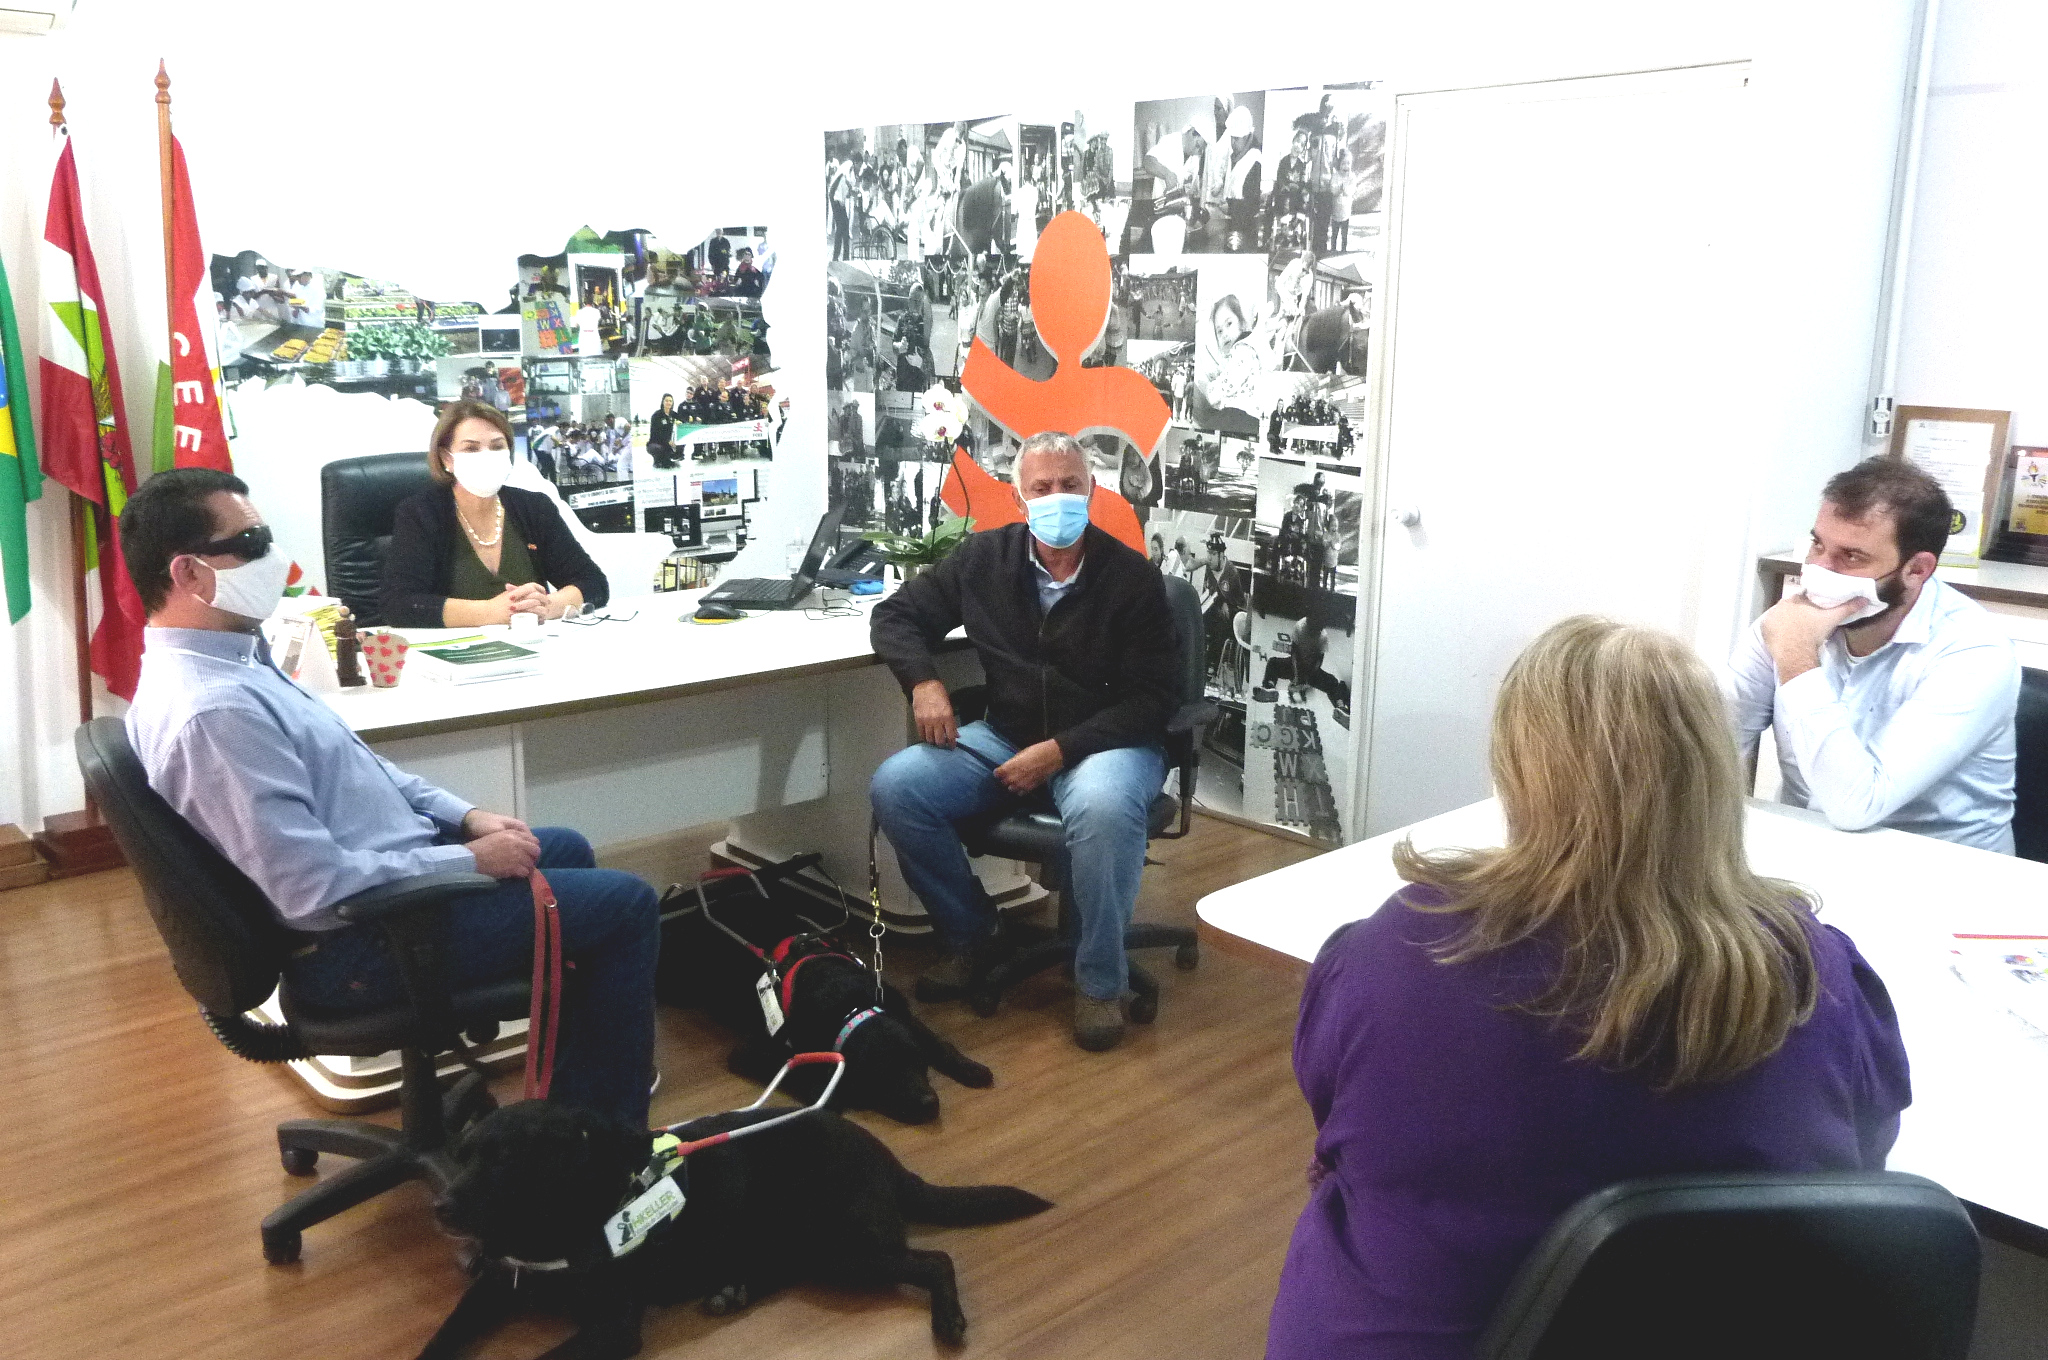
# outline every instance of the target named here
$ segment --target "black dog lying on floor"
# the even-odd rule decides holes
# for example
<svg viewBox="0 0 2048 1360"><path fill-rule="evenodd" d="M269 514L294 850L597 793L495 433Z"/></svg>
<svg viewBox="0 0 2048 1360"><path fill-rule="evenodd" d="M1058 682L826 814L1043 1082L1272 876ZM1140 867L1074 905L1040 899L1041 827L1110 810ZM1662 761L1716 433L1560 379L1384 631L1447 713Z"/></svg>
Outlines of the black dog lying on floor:
<svg viewBox="0 0 2048 1360"><path fill-rule="evenodd" d="M707 1311L722 1316L789 1284L809 1282L869 1288L909 1284L929 1291L934 1337L945 1345L961 1345L967 1328L949 1255L907 1246L905 1222L960 1226L1002 1222L1042 1212L1051 1204L1013 1186L932 1186L904 1167L877 1137L829 1110L812 1111L770 1130L691 1153L671 1178L683 1197L680 1215L653 1228L635 1249L615 1257L608 1231L642 1188L635 1175L661 1169L649 1135L585 1110L525 1100L485 1116L464 1135L454 1155L463 1169L435 1208L446 1229L475 1243L477 1279L422 1352L419 1360L452 1360L518 1311L567 1311L580 1330L543 1360L609 1360L638 1352L645 1306L701 1298ZM685 1142L789 1113L788 1107L712 1115L675 1130Z"/></svg>
<svg viewBox="0 0 2048 1360"><path fill-rule="evenodd" d="M814 912L801 914L786 902L786 887L773 899L755 891L700 900L693 890L672 891L666 900L656 995L670 1004L702 1009L721 1025L744 1037L726 1063L732 1073L766 1084L793 1052L840 1050L847 1057L846 1073L833 1100L833 1107L871 1109L907 1124L925 1123L939 1116L939 1100L927 1076L933 1068L967 1087L991 1086L993 1073L932 1031L912 1010L900 991L885 983L878 1009L874 973L845 945L819 938ZM815 1099L828 1074L814 1066L792 1072L784 1088L803 1100ZM782 1022L772 1035L756 985L773 966L774 998ZM846 1027L872 1007L879 1012ZM768 958L789 941L780 961Z"/></svg>

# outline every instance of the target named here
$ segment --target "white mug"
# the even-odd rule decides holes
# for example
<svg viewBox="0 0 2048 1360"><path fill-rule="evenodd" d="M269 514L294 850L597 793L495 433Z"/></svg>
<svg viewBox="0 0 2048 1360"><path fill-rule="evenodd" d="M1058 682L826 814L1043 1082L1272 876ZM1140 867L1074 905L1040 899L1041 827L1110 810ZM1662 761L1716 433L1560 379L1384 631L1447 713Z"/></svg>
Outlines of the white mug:
<svg viewBox="0 0 2048 1360"><path fill-rule="evenodd" d="M540 620L539 615L526 611L516 611L510 614L508 622L511 630L516 631L538 627Z"/></svg>

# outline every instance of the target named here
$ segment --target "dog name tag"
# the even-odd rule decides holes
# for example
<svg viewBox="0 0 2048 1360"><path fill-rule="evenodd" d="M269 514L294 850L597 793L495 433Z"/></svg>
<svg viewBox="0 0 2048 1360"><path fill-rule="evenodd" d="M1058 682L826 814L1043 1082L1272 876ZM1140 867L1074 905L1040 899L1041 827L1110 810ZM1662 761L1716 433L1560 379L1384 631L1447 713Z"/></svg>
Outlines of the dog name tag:
<svg viewBox="0 0 2048 1360"><path fill-rule="evenodd" d="M687 1200L672 1177L664 1177L608 1220L604 1232L613 1257L623 1256L639 1246L655 1226L681 1213Z"/></svg>
<svg viewBox="0 0 2048 1360"><path fill-rule="evenodd" d="M758 979L756 985L757 998L761 1008L769 1035L776 1035L785 1023L785 1017L776 994L776 980L773 972L764 972Z"/></svg>

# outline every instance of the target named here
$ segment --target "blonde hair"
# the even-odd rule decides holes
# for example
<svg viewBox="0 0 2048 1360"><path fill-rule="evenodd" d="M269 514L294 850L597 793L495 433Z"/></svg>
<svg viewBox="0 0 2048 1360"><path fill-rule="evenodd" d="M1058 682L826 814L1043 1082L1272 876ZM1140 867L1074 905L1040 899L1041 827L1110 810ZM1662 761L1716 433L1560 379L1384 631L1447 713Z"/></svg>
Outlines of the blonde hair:
<svg viewBox="0 0 2048 1360"><path fill-rule="evenodd" d="M1657 631L1580 615L1554 625L1520 654L1502 683L1494 712L1491 766L1507 829L1507 848L1419 852L1406 840L1393 851L1396 869L1408 881L1438 887L1452 899L1438 910L1469 914L1469 927L1441 955L1445 963L1465 961L1538 936L1554 944L1559 971L1547 990L1522 1005L1583 1032L1575 1057L1617 1069L1648 1067L1664 1090L1733 1077L1769 1057L1814 1010L1818 983L1805 921L1818 905L1803 889L1751 873L1744 850L1744 808L1738 761L1720 695L1704 665L1678 639Z"/></svg>
<svg viewBox="0 0 2048 1360"><path fill-rule="evenodd" d="M428 455L428 469L433 480L444 485L453 485L454 477L449 465L449 452L457 427L468 419L481 419L497 428L505 437L508 449L514 446L515 436L508 417L492 405L468 400L457 400L449 403L441 410L431 437Z"/></svg>

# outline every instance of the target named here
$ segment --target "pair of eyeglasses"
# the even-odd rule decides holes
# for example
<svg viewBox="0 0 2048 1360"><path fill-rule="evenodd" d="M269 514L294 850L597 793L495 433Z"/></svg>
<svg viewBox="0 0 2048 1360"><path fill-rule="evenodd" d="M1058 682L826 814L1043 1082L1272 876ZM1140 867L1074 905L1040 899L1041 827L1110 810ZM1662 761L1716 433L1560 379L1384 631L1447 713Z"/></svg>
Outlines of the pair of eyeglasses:
<svg viewBox="0 0 2048 1360"><path fill-rule="evenodd" d="M267 525L257 525L233 535L203 544L192 550L193 555L200 556L230 555L247 562L259 559L268 554L274 541L272 528Z"/></svg>
<svg viewBox="0 0 2048 1360"><path fill-rule="evenodd" d="M587 626L592 626L605 621L630 622L637 617L637 610L621 614L592 611L587 606L573 605L566 608L561 620L566 623Z"/></svg>

